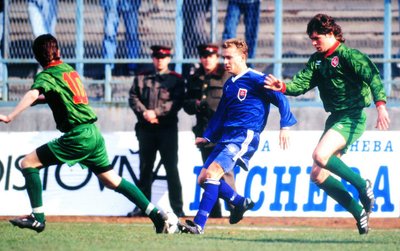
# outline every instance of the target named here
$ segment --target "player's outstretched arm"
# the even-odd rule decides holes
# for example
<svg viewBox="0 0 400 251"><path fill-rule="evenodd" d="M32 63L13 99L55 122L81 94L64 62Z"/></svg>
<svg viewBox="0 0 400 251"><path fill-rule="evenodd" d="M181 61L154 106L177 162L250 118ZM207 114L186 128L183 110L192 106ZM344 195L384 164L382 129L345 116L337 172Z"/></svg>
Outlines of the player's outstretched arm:
<svg viewBox="0 0 400 251"><path fill-rule="evenodd" d="M380 105L376 108L378 112L378 115L377 122L375 127L379 129L380 130L386 130L389 128L390 120L387 110L385 105Z"/></svg>
<svg viewBox="0 0 400 251"><path fill-rule="evenodd" d="M35 89L31 89L33 90L30 90L25 94L21 100L10 114L6 116L7 115L0 115L0 121L6 123L8 123L15 119L19 114L29 107L38 99L39 95L39 91Z"/></svg>
<svg viewBox="0 0 400 251"><path fill-rule="evenodd" d="M264 88L269 89L276 91L281 91L284 85L282 81L278 79L274 76L271 74L270 74L266 76L264 80Z"/></svg>

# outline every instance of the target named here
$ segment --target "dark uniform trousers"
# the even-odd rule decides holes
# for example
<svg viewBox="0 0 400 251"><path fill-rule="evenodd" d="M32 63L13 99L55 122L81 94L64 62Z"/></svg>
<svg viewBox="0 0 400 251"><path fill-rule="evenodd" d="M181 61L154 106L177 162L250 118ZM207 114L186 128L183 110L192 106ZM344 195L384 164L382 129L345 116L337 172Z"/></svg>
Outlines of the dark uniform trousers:
<svg viewBox="0 0 400 251"><path fill-rule="evenodd" d="M166 175L169 193L169 199L171 207L175 214L179 214L183 212L182 189L177 165L178 161L178 130L176 126L171 127L153 128L152 129L140 128L141 127L136 128L136 132L139 143L140 171L140 178L139 187L148 199L151 201L151 192L152 188L154 164L156 159L157 151L159 151L162 163L166 171Z"/></svg>
<svg viewBox="0 0 400 251"><path fill-rule="evenodd" d="M184 81L181 75L171 71L163 74L151 72L140 74L134 78L134 82L129 93L129 104L136 116L138 120L135 126L136 134L139 144L140 172L140 178L138 186L151 202L151 189L154 178L153 176L156 157L159 151L161 160L166 172L170 204L173 211L177 216L184 216L183 210L182 189L177 166L178 160L178 119L177 114L182 105L184 98ZM158 123L151 123L144 118L144 111L153 109L157 116Z"/></svg>

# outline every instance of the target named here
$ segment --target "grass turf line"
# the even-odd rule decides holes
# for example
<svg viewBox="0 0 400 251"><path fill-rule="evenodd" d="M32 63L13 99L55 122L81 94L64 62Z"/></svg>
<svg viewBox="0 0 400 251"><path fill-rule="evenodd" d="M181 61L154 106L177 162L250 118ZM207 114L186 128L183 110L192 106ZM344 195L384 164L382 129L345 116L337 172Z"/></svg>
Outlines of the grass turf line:
<svg viewBox="0 0 400 251"><path fill-rule="evenodd" d="M0 221L0 250L108 250L215 250L247 250L251 251L262 250L321 250L399 250L400 242L399 237L400 229L379 229L373 230L366 236L360 236L356 229L336 229L301 227L271 227L234 225L211 225L207 227L205 235L188 235L184 234L166 235L155 234L151 224L141 223L126 224L114 223L76 223L70 222L64 223L56 222L47 224L45 231L39 234L33 231L14 227L6 221Z"/></svg>

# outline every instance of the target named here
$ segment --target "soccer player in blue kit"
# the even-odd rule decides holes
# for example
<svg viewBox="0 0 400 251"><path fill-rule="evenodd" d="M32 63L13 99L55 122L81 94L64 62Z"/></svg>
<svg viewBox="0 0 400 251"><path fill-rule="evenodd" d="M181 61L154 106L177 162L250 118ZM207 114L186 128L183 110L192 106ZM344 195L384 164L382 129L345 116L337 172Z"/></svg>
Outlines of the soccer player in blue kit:
<svg viewBox="0 0 400 251"><path fill-rule="evenodd" d="M236 224L243 218L243 214L254 207L254 202L237 194L221 177L238 165L247 171L249 161L257 149L259 144L260 133L264 130L267 120L271 103L278 107L281 118L280 125L279 145L283 149L288 148L289 138L288 128L297 122L290 110L289 103L285 96L278 92L264 89L264 74L247 67L248 47L245 41L240 39L229 39L222 44L225 69L233 75L224 83L223 94L216 112L212 118L203 136L195 139L197 145L211 142L217 144L205 163L198 178L199 184L203 187L204 191L200 202L199 209L193 221L187 219L185 223L177 223L182 233L203 234L208 216L219 196L234 205L229 220L230 224Z"/></svg>

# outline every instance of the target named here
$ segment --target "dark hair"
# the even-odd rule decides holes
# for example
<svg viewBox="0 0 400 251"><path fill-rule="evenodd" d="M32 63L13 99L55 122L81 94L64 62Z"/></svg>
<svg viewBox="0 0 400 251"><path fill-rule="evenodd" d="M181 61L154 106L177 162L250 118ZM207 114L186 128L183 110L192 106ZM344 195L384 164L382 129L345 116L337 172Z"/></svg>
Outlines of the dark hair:
<svg viewBox="0 0 400 251"><path fill-rule="evenodd" d="M50 34L45 34L38 36L34 41L32 47L33 52L36 59L40 64L40 65L44 67L54 60L59 60L60 58L58 52L59 49L57 39L53 36Z"/></svg>
<svg viewBox="0 0 400 251"><path fill-rule="evenodd" d="M243 40L242 39L232 38L233 39L229 39L223 42L222 47L223 49L227 49L228 48L234 46L238 49L244 54L245 54L246 58L248 57L248 47L247 43Z"/></svg>
<svg viewBox="0 0 400 251"><path fill-rule="evenodd" d="M329 16L325 14L317 14L310 20L307 26L307 32L308 36L311 36L315 31L317 34L321 34L323 35L328 34L332 32L336 39L340 42L344 43L345 39L342 32L341 26L336 23L333 17Z"/></svg>

